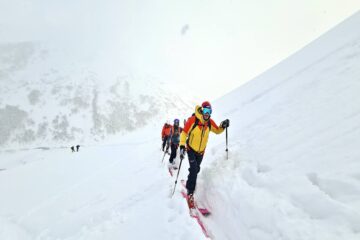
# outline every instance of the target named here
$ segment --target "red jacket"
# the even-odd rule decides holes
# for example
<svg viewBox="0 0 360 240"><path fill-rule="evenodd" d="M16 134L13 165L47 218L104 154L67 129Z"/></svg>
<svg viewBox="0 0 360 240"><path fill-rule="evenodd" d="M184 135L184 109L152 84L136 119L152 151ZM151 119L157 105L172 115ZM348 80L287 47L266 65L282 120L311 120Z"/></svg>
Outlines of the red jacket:
<svg viewBox="0 0 360 240"><path fill-rule="evenodd" d="M164 138L166 136L170 136L171 131L172 127L170 124L164 124L163 129L162 127L161 137Z"/></svg>

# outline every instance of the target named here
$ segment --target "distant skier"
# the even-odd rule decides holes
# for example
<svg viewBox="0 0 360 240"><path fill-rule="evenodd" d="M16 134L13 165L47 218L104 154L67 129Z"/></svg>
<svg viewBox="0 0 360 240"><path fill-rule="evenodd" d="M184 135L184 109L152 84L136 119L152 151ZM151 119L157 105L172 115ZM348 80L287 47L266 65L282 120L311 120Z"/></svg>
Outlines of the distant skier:
<svg viewBox="0 0 360 240"><path fill-rule="evenodd" d="M176 158L177 150L179 146L180 138L181 131L183 130L179 125L180 122L179 119L175 119L174 122L174 123L170 131L170 142L171 154L169 160L169 161L173 166L175 163L174 159Z"/></svg>
<svg viewBox="0 0 360 240"><path fill-rule="evenodd" d="M79 152L80 145L77 145L76 147L76 151Z"/></svg>
<svg viewBox="0 0 360 240"><path fill-rule="evenodd" d="M168 150L169 146L169 139L171 128L172 127L169 123L169 121L167 121L164 125L162 129L161 135L162 141L163 142L162 145L162 151L165 151L165 147L166 145L166 150Z"/></svg>
<svg viewBox="0 0 360 240"><path fill-rule="evenodd" d="M186 184L187 191L188 197L188 202L189 208L194 208L194 199L193 194L195 190L196 185L197 175L200 170L200 165L204 156L205 150L207 144L210 131L219 134L223 132L225 128L229 127L229 120L227 119L221 122L219 127L211 118L212 109L211 105L208 101L202 102L202 106L195 106L195 114L188 119L181 134L180 139L180 157L184 159L186 149L190 165L188 178ZM184 146L187 145L187 148Z"/></svg>
<svg viewBox="0 0 360 240"><path fill-rule="evenodd" d="M72 146L71 147L72 152L75 152L75 148L76 147Z"/></svg>

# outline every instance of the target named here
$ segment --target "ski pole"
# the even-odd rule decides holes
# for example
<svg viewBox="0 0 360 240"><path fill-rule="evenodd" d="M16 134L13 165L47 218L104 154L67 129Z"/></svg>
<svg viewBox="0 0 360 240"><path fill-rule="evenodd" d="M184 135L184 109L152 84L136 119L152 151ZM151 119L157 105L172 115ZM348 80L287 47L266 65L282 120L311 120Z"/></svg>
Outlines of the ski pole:
<svg viewBox="0 0 360 240"><path fill-rule="evenodd" d="M162 163L163 163L165 156L168 152L169 148L169 144L166 145L166 150L165 151L162 159Z"/></svg>
<svg viewBox="0 0 360 240"><path fill-rule="evenodd" d="M163 163L165 156L167 152L167 150L165 150L162 160L162 164Z"/></svg>
<svg viewBox="0 0 360 240"><path fill-rule="evenodd" d="M179 169L177 173L177 177L176 178L174 187L171 197L173 196L175 191L179 175L179 174L181 167L183 159L183 157L180 157L180 160Z"/></svg>
<svg viewBox="0 0 360 240"><path fill-rule="evenodd" d="M228 127L226 127L226 147L227 159L228 161Z"/></svg>

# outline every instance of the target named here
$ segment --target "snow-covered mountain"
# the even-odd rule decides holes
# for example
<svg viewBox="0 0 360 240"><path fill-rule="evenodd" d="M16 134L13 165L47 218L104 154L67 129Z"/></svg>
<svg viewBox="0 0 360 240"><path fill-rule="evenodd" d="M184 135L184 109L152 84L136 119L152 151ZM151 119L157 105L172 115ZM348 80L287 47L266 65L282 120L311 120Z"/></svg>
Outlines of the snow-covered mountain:
<svg viewBox="0 0 360 240"><path fill-rule="evenodd" d="M184 111L188 106L190 101L181 99L179 92L160 82L156 77L138 74L123 70L121 65L116 66L116 62L112 61L115 55L109 55L107 61L98 60L98 54L87 54L76 52L70 53L71 49L52 44L36 42L5 43L0 45L0 148L37 147L64 145L71 143L86 143L104 140L108 135L122 134L141 128L150 123L163 122L169 117Z"/></svg>
<svg viewBox="0 0 360 240"><path fill-rule="evenodd" d="M212 118L217 122L226 118L230 118L229 139L229 160L225 157L225 134L211 136L201 167L195 195L199 203L208 207L213 214L203 220L212 239L229 240L276 240L280 239L299 240L357 240L360 236L360 160L359 142L360 138L360 33L360 11L303 49L255 79L214 102ZM196 221L189 217L187 206L180 193L181 186L177 186L174 197L169 197L174 185L175 179L169 176L167 167L160 161L164 154L159 150L161 122L153 123L109 142L101 141L95 145L81 147L80 152L72 153L67 149L32 149L20 151L0 151L0 239L18 240L33 239L41 240L56 239L72 240L119 239L173 239L177 240L206 239ZM5 88L6 94L1 101L12 101L12 106L3 106L2 111L13 114L15 119L26 119L28 115L21 113L24 102L32 109L40 112L48 101L68 114L67 119L78 114L75 109L91 109L94 100L102 124L100 130L107 134L106 124L113 111L101 108L102 104L120 100L128 93L126 79L104 84L92 79L89 71L81 72L77 66L74 75L56 69L45 78L72 76L66 85L53 91L29 81L24 87L20 80ZM24 63L17 66L7 65L7 78L13 77L10 71L14 69L25 78ZM10 86L28 88L27 93L35 92L23 99L17 98L16 89ZM178 180L187 178L188 161L183 160ZM186 117L194 110L190 105L185 114L178 113L179 118ZM86 81L93 83L89 89L78 83ZM97 99L94 91L109 93ZM41 79L42 71L38 75L34 69L33 75ZM85 94L76 93L78 88L84 89ZM94 124L88 124L87 129L91 132ZM94 78L107 79L98 73ZM44 99L55 94L53 101ZM6 125L13 122L8 118ZM175 104L170 98L168 104Z"/></svg>

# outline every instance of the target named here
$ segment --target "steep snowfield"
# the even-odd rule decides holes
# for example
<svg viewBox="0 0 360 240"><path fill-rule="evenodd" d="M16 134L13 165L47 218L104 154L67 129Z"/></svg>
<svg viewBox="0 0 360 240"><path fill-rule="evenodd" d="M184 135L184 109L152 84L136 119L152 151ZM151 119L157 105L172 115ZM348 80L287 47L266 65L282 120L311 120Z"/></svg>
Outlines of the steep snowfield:
<svg viewBox="0 0 360 240"><path fill-rule="evenodd" d="M356 240L360 238L360 152L359 148L360 132L360 31L360 12L305 48L241 88L235 90L213 103L213 118L217 123L226 118L231 120L229 131L229 159L226 161L225 144L225 134L211 136L198 181L196 196L200 203L207 206L212 212L204 221L214 239L273 240L283 239L320 240ZM94 144L81 146L79 153L71 153L69 148L48 148L0 152L0 239L64 239L68 240L83 239L175 239L182 240L205 239L199 227L188 215L187 207L179 192L179 185L173 197L169 195L174 185L174 178L170 178L166 168L161 162L160 139L161 122L152 123L138 131ZM186 179L188 164L184 160L179 179ZM178 113L179 118L186 118L194 109L190 107L185 115Z"/></svg>
<svg viewBox="0 0 360 240"><path fill-rule="evenodd" d="M201 176L202 187L201 196L213 209L213 217L209 222L210 228L217 229L215 235L220 239L254 239L258 240L281 239L360 239L360 96L360 32L357 28L360 24L360 12L283 62L263 74L246 85L235 90L217 101L214 107L214 117L231 118L231 127L229 131L230 160L224 161L224 137L215 137L205 159Z"/></svg>

